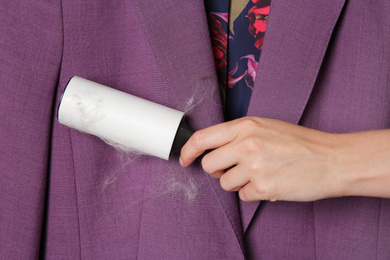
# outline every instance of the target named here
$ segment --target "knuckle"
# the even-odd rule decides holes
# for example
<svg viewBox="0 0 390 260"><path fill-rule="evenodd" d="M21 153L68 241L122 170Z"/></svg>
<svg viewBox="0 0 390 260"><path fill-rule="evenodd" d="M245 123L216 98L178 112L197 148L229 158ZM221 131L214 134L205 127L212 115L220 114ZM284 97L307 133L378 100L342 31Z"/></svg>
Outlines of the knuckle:
<svg viewBox="0 0 390 260"><path fill-rule="evenodd" d="M263 149L262 150L262 145L260 141L256 139L252 138L247 138L241 142L241 148L244 153L251 154L260 154Z"/></svg>
<svg viewBox="0 0 390 260"><path fill-rule="evenodd" d="M275 200L274 187L268 183L264 183L261 185L256 185L254 190L258 197L262 198L264 200L270 200L274 201Z"/></svg>
<svg viewBox="0 0 390 260"><path fill-rule="evenodd" d="M269 192L268 189L269 188L265 185L263 184L261 185L257 185L254 187L254 191L255 193L263 198L267 197Z"/></svg>
<svg viewBox="0 0 390 260"><path fill-rule="evenodd" d="M273 183L265 181L267 180L262 180L261 184L258 183L252 186L248 189L242 189L239 191L239 195L240 199L246 202L259 201L261 200L276 201L279 199L279 195L276 192L276 187Z"/></svg>
<svg viewBox="0 0 390 260"><path fill-rule="evenodd" d="M259 124L259 123L255 118L251 117L245 117L241 119L240 123L240 127L243 131L252 129L258 126Z"/></svg>
<svg viewBox="0 0 390 260"><path fill-rule="evenodd" d="M198 149L202 148L203 145L205 141L205 136L203 132L204 131L196 131L192 136L190 140L192 145L196 148Z"/></svg>

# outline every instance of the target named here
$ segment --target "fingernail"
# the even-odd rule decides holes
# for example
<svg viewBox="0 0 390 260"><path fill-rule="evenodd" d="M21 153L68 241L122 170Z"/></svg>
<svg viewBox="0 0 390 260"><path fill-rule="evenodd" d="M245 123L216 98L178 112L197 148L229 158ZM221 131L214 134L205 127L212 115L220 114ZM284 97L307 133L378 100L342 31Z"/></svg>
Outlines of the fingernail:
<svg viewBox="0 0 390 260"><path fill-rule="evenodd" d="M180 164L183 168L184 166L184 164L182 158L180 156L179 161Z"/></svg>

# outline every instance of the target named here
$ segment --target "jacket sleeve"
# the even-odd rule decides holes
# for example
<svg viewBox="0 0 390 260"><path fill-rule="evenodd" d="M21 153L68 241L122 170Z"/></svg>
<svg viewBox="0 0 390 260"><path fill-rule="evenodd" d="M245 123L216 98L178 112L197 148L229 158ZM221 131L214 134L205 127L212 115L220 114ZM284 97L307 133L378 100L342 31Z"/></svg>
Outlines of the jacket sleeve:
<svg viewBox="0 0 390 260"><path fill-rule="evenodd" d="M51 129L56 91L62 53L62 25L61 4L60 0L4 0L0 6L0 259L36 259L39 255L45 206L46 183L50 161L50 149Z"/></svg>

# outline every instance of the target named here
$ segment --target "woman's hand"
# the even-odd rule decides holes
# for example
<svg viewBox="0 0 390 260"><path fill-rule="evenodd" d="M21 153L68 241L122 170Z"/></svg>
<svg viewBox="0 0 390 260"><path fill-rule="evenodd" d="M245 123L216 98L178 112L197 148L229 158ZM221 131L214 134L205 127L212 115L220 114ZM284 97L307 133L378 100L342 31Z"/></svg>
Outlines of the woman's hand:
<svg viewBox="0 0 390 260"><path fill-rule="evenodd" d="M202 168L213 177L220 179L221 187L227 191L239 191L240 198L245 201L269 200L273 201L280 200L309 201L342 195L343 180L335 173L334 168L336 153L337 135L314 130L277 120L253 117L247 117L210 127L196 132L182 149L181 156L181 165L185 167L190 165L195 159L207 150L214 149L202 158Z"/></svg>
<svg viewBox="0 0 390 260"><path fill-rule="evenodd" d="M311 129L278 120L254 117L246 117L229 122L216 125L196 132L182 148L180 162L182 166L187 167L199 156L208 150L214 149L202 157L202 168L213 177L220 179L221 187L228 191L238 191L241 199L248 202L262 200L311 201L325 198L345 196L366 196L390 198L390 129L346 134L332 134Z"/></svg>

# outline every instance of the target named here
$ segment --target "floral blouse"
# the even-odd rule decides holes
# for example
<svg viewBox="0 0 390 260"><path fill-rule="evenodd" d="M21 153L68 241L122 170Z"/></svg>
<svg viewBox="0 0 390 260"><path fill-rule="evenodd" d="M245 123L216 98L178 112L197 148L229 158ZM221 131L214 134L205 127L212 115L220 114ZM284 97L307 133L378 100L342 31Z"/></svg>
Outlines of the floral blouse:
<svg viewBox="0 0 390 260"><path fill-rule="evenodd" d="M270 0L232 0L231 4L229 0L205 0L205 4L217 73L220 85L222 89L222 96L225 106L225 120L232 120L246 115L255 79L267 24L270 7ZM229 18L232 19L229 24Z"/></svg>

